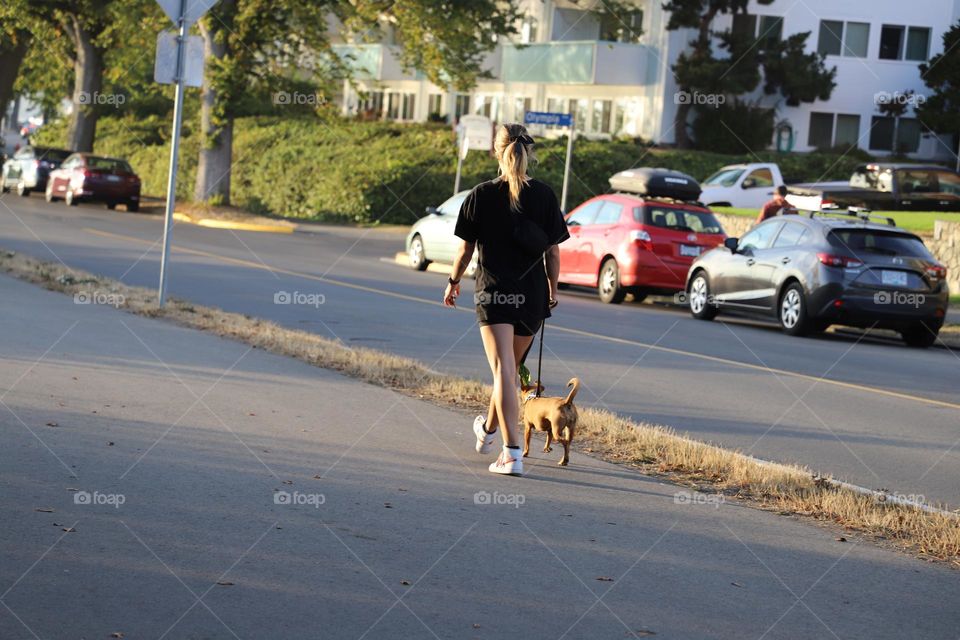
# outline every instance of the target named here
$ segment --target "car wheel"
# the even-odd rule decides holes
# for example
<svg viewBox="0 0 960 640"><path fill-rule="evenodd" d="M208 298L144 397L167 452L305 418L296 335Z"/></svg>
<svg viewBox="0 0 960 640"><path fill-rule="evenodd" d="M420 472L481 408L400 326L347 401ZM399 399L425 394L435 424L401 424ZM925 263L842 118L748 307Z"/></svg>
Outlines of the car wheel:
<svg viewBox="0 0 960 640"><path fill-rule="evenodd" d="M619 304L624 300L627 291L621 286L619 276L619 270L616 261L611 258L605 261L601 267L598 285L598 293L602 302L606 303Z"/></svg>
<svg viewBox="0 0 960 640"><path fill-rule="evenodd" d="M23 181L19 181L17 185L16 190L17 194L22 197L26 197L31 194L31 190L27 188Z"/></svg>
<svg viewBox="0 0 960 640"><path fill-rule="evenodd" d="M699 271L695 276L690 286L689 292L687 294L689 307L693 317L702 320L711 320L716 317L718 310L717 306L710 301L711 296L708 279L705 272Z"/></svg>
<svg viewBox="0 0 960 640"><path fill-rule="evenodd" d="M67 189L65 193L65 198L64 196L65 203L69 206L75 206L79 204L79 198L75 197L71 189Z"/></svg>
<svg viewBox="0 0 960 640"><path fill-rule="evenodd" d="M786 334L797 336L805 335L811 331L812 324L807 315L806 304L802 286L795 282L788 286L780 298L779 311L778 315L781 327Z"/></svg>
<svg viewBox="0 0 960 640"><path fill-rule="evenodd" d="M421 236L418 234L411 239L408 251L408 256L410 267L416 270L421 271L425 270L430 262L425 257L425 252Z"/></svg>
<svg viewBox="0 0 960 640"><path fill-rule="evenodd" d="M109 210L113 210L116 208L117 204L118 203L112 202L108 202L107 201L106 206Z"/></svg>
<svg viewBox="0 0 960 640"><path fill-rule="evenodd" d="M126 204L126 208L128 212L139 212L139 202L135 201L131 201Z"/></svg>
<svg viewBox="0 0 960 640"><path fill-rule="evenodd" d="M46 202L51 203L55 202L56 198L53 193L53 187L52 183L48 182L45 191L45 198Z"/></svg>
<svg viewBox="0 0 960 640"><path fill-rule="evenodd" d="M937 340L939 328L934 329L927 324L921 322L901 332L901 336L903 340L908 346L920 348L926 348L932 346Z"/></svg>
<svg viewBox="0 0 960 640"><path fill-rule="evenodd" d="M558 290L568 290L570 287L569 283L562 282L558 282L557 285Z"/></svg>

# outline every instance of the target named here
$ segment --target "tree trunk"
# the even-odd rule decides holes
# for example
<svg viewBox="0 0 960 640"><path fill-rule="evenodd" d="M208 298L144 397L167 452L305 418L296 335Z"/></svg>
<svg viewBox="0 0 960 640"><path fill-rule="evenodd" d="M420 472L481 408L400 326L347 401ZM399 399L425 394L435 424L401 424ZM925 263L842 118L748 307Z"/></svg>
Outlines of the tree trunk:
<svg viewBox="0 0 960 640"><path fill-rule="evenodd" d="M76 151L92 152L99 112L98 104L103 83L103 51L94 46L92 36L79 22L75 16L71 16L68 25L68 30L74 42L75 48L75 78L73 96L73 109L67 135L67 148Z"/></svg>
<svg viewBox="0 0 960 640"><path fill-rule="evenodd" d="M203 140L199 154L194 196L197 201L213 200L218 204L226 205L230 203L230 180L232 153L232 139L233 117L229 116L219 123L213 115L218 96L209 73L205 73L201 99L201 129ZM216 34L205 21L200 21L200 30L204 40L205 58L222 60L227 55L227 45L216 38Z"/></svg>
<svg viewBox="0 0 960 640"><path fill-rule="evenodd" d="M0 120L2 120L13 97L13 86L18 75L20 66L27 51L29 38L27 34L23 34L11 48L0 51ZM11 123L5 123L8 127L15 126L16 122Z"/></svg>

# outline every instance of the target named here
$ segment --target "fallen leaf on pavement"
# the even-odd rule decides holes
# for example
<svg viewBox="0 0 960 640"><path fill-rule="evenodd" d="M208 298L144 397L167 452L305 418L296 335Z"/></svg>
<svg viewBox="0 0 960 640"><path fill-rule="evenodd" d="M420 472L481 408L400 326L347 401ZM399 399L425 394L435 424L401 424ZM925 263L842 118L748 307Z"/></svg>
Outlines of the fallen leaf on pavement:
<svg viewBox="0 0 960 640"><path fill-rule="evenodd" d="M62 527L62 531L67 532L74 532L76 531L75 528L71 527Z"/></svg>
<svg viewBox="0 0 960 640"><path fill-rule="evenodd" d="M111 639L112 638L125 638L124 633L120 632L114 632L110 634Z"/></svg>
<svg viewBox="0 0 960 640"><path fill-rule="evenodd" d="M233 586L234 584L233 582L229 581L218 581L216 584L219 586Z"/></svg>
<svg viewBox="0 0 960 640"><path fill-rule="evenodd" d="M59 423L51 421L46 423L46 426L51 427L57 427Z"/></svg>
<svg viewBox="0 0 960 640"><path fill-rule="evenodd" d="M411 584L409 581L405 580L401 580L401 585L408 586Z"/></svg>
<svg viewBox="0 0 960 640"><path fill-rule="evenodd" d="M846 542L847 540L845 537L841 536L837 538L836 537L836 541L841 542Z"/></svg>
<svg viewBox="0 0 960 640"><path fill-rule="evenodd" d="M733 586L740 588L743 588L743 585L739 583L735 582L734 582L729 583Z"/></svg>
<svg viewBox="0 0 960 640"><path fill-rule="evenodd" d="M54 511L52 508L48 508L42 507L44 508L36 508L34 509L36 512L51 513Z"/></svg>
<svg viewBox="0 0 960 640"><path fill-rule="evenodd" d="M612 582L615 580L614 579L610 577L601 576L594 579L598 580L596 581Z"/></svg>

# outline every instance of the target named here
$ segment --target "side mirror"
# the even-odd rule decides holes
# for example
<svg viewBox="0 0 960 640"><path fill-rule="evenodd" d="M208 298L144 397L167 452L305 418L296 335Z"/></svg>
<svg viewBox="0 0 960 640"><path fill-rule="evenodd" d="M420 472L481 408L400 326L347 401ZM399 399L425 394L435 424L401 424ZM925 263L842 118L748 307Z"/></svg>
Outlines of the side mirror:
<svg viewBox="0 0 960 640"><path fill-rule="evenodd" d="M440 215L440 211L437 207L431 206L427 206L425 210L428 215Z"/></svg>
<svg viewBox="0 0 960 640"><path fill-rule="evenodd" d="M577 227L581 226L579 222L575 220L571 220L567 221L567 226L570 227Z"/></svg>
<svg viewBox="0 0 960 640"><path fill-rule="evenodd" d="M736 253L738 248L739 242L739 238L733 237L729 237L724 240L724 246L733 253Z"/></svg>

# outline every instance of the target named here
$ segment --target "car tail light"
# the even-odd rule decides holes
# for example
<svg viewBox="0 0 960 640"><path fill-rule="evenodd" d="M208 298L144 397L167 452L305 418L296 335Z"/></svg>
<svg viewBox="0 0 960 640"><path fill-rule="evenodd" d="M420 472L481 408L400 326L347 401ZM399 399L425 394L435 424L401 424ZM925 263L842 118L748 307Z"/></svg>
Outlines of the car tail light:
<svg viewBox="0 0 960 640"><path fill-rule="evenodd" d="M635 229L630 231L629 236L631 241L636 243L646 250L652 250L652 239L648 232L642 229Z"/></svg>
<svg viewBox="0 0 960 640"><path fill-rule="evenodd" d="M821 209L836 208L836 203L828 198L823 198L821 201Z"/></svg>
<svg viewBox="0 0 960 640"><path fill-rule="evenodd" d="M940 265L933 265L926 267L925 272L930 278L934 280L945 279L947 274L947 267Z"/></svg>
<svg viewBox="0 0 960 640"><path fill-rule="evenodd" d="M858 268L863 266L863 262L859 259L821 252L817 254L817 256L820 262L826 266L848 268Z"/></svg>

